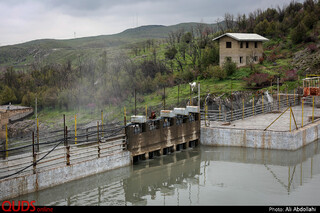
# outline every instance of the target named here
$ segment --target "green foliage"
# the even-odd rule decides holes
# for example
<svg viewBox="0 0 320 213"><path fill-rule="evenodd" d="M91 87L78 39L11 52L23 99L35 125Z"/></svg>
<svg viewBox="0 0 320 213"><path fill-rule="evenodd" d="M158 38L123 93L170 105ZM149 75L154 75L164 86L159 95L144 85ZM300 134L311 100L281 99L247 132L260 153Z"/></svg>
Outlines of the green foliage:
<svg viewBox="0 0 320 213"><path fill-rule="evenodd" d="M298 27L293 28L293 30L291 32L291 38L293 42L293 43L297 44L305 40L307 31L307 29L303 22L301 22L296 26Z"/></svg>
<svg viewBox="0 0 320 213"><path fill-rule="evenodd" d="M173 60L175 57L178 51L177 50L175 47L171 47L173 48L169 48L165 53L165 57L170 60Z"/></svg>
<svg viewBox="0 0 320 213"><path fill-rule="evenodd" d="M226 57L222 67L225 72L226 72L227 76L231 76L237 69L237 67L236 63L231 60L231 59Z"/></svg>
<svg viewBox="0 0 320 213"><path fill-rule="evenodd" d="M225 79L227 77L227 73L226 73L225 69L221 69L221 67L217 65L218 66L214 66L210 65L208 69L212 70L212 77L216 79L221 80Z"/></svg>
<svg viewBox="0 0 320 213"><path fill-rule="evenodd" d="M10 87L6 85L0 94L0 100L1 104L8 104L10 102L15 103L17 100L17 98L14 92Z"/></svg>

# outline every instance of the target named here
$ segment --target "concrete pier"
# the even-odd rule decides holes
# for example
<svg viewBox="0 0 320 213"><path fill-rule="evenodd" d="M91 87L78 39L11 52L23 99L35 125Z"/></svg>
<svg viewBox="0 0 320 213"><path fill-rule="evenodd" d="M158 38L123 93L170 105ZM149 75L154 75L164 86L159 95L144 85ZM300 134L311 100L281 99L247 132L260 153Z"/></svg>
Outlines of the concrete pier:
<svg viewBox="0 0 320 213"><path fill-rule="evenodd" d="M304 108L303 119L302 114L301 106L292 107L292 108L298 128L297 130L292 115L291 120L291 132L290 129L290 109L265 131L263 130L267 127L281 114L281 112L277 112L262 114L229 123L223 122L210 122L210 126L206 127L202 122L201 128L200 141L202 145L221 146L234 146L271 149L290 150L295 150L312 142L318 139L320 134L320 120L316 119L320 114L318 110L314 110L314 122L311 121L312 111L312 107L306 105ZM304 124L302 128L302 118Z"/></svg>
<svg viewBox="0 0 320 213"><path fill-rule="evenodd" d="M4 200L12 198L17 196L44 189L48 188L75 180L92 175L113 169L118 168L125 166L130 165L130 151L124 151L115 154L100 158L86 161L68 166L62 166L50 169L34 174L28 174L21 176L0 180L0 200Z"/></svg>

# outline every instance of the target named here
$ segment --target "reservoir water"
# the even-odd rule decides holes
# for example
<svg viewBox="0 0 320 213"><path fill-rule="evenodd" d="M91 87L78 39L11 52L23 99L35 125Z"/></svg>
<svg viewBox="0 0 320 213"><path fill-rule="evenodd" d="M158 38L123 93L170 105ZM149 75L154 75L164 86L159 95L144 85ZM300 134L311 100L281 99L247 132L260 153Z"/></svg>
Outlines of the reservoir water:
<svg viewBox="0 0 320 213"><path fill-rule="evenodd" d="M320 205L320 142L315 142L296 151L286 151L228 147L216 147L200 146L144 161L140 161L136 164L95 175L48 189L28 194L17 198L14 200L35 200L37 205L49 206L54 205Z"/></svg>

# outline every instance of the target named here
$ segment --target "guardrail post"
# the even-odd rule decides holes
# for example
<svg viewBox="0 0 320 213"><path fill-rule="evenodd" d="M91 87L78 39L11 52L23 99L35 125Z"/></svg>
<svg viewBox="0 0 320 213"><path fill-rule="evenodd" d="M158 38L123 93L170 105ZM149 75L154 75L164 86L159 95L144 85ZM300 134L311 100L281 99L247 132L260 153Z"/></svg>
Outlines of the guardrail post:
<svg viewBox="0 0 320 213"><path fill-rule="evenodd" d="M303 123L304 109L304 99L301 99L302 103L302 118L301 127L303 127Z"/></svg>
<svg viewBox="0 0 320 213"><path fill-rule="evenodd" d="M86 130L86 142L88 142L88 127Z"/></svg>
<svg viewBox="0 0 320 213"><path fill-rule="evenodd" d="M6 153L6 158L8 158L8 133L7 124L5 124L5 138L6 138L5 142L5 146L6 148L5 147Z"/></svg>
<svg viewBox="0 0 320 213"><path fill-rule="evenodd" d="M254 95L252 98L252 109L253 117L255 115L254 108Z"/></svg>
<svg viewBox="0 0 320 213"><path fill-rule="evenodd" d="M97 121L97 136L98 150L98 158L100 158L100 145L99 132L99 121Z"/></svg>
<svg viewBox="0 0 320 213"><path fill-rule="evenodd" d="M37 152L41 151L40 150L39 141L39 120L37 117Z"/></svg>
<svg viewBox="0 0 320 213"><path fill-rule="evenodd" d="M77 116L75 113L75 144L77 144Z"/></svg>
<svg viewBox="0 0 320 213"><path fill-rule="evenodd" d="M242 121L244 118L244 98L242 98Z"/></svg>
<svg viewBox="0 0 320 213"><path fill-rule="evenodd" d="M33 158L33 174L36 174L36 159L37 153L36 155L35 150L34 135L34 130L32 133L32 150L33 156L32 154Z"/></svg>
<svg viewBox="0 0 320 213"><path fill-rule="evenodd" d="M64 125L63 129L64 133L64 144L66 147L66 133L65 129L66 131L65 118L65 114L63 114L63 119Z"/></svg>
<svg viewBox="0 0 320 213"><path fill-rule="evenodd" d="M264 114L264 96L262 92L262 114Z"/></svg>
<svg viewBox="0 0 320 213"><path fill-rule="evenodd" d="M5 141L0 141L2 142L3 150L2 158L5 159L6 159L6 152L5 154L6 146Z"/></svg>
<svg viewBox="0 0 320 213"><path fill-rule="evenodd" d="M66 136L66 145L65 143L66 147L66 165L69 166L70 164L70 146L68 144L68 134L67 125L65 130Z"/></svg>

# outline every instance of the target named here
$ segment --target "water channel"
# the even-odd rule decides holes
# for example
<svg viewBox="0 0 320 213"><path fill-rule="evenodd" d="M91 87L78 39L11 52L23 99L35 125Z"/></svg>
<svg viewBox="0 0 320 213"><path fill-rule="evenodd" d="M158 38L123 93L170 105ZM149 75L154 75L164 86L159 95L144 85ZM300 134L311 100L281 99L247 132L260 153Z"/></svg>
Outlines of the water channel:
<svg viewBox="0 0 320 213"><path fill-rule="evenodd" d="M35 200L37 205L49 206L54 205L319 205L320 201L320 141L308 145L296 151L285 151L230 147L213 147L203 146L172 153L145 161L141 161L136 164L92 176L51 188L19 197L14 200Z"/></svg>

